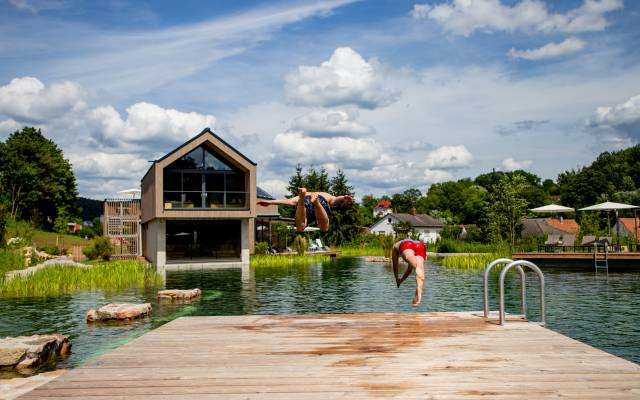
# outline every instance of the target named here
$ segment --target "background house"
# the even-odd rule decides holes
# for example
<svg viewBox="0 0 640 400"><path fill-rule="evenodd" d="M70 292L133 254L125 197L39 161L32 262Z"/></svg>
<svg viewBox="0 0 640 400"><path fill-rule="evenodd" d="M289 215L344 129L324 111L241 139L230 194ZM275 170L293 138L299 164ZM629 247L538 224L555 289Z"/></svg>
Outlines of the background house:
<svg viewBox="0 0 640 400"><path fill-rule="evenodd" d="M373 209L373 218L376 219L381 218L386 215L393 213L392 204L390 200L386 199L381 199L378 203Z"/></svg>
<svg viewBox="0 0 640 400"><path fill-rule="evenodd" d="M256 164L207 128L198 135L161 158L154 161L142 180L141 207L142 243L143 255L159 267L172 266L213 264L217 266L226 265L248 264L250 252L254 243L254 223L256 215Z"/></svg>
<svg viewBox="0 0 640 400"><path fill-rule="evenodd" d="M580 230L578 223L573 219L543 218L528 218L523 220L523 227L520 235L525 236L529 235L534 236L545 236L556 235L560 237L563 245L573 245Z"/></svg>
<svg viewBox="0 0 640 400"><path fill-rule="evenodd" d="M369 232L375 234L385 234L394 235L393 226L401 222L407 222L411 225L422 240L428 243L435 243L440 237L440 233L445 225L442 222L426 214L391 213L379 219L368 228Z"/></svg>
<svg viewBox="0 0 640 400"><path fill-rule="evenodd" d="M619 218L615 225L614 225L612 229L612 233L620 232L621 237L625 236L637 239L637 233L640 233L640 219L632 218Z"/></svg>

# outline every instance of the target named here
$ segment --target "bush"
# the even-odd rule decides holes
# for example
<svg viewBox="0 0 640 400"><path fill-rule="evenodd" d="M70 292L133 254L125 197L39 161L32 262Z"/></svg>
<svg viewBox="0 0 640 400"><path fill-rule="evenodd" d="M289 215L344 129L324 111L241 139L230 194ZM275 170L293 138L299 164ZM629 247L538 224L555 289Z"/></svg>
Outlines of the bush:
<svg viewBox="0 0 640 400"><path fill-rule="evenodd" d="M304 253L307 248L307 241L305 237L301 235L299 235L295 237L295 238L292 245L294 250L296 251L298 255L303 255Z"/></svg>
<svg viewBox="0 0 640 400"><path fill-rule="evenodd" d="M448 225L444 227L440 233L440 236L444 239L460 239L461 237L462 231L462 227L457 225Z"/></svg>
<svg viewBox="0 0 640 400"><path fill-rule="evenodd" d="M83 250L83 254L89 259L96 259L101 258L108 261L113 251L113 248L110 239L106 237L100 237L94 240L94 246L85 247Z"/></svg>
<svg viewBox="0 0 640 400"><path fill-rule="evenodd" d="M54 255L55 256L60 255L62 254L60 248L59 248L55 246L44 246L44 247L40 249L42 251L50 255Z"/></svg>
<svg viewBox="0 0 640 400"><path fill-rule="evenodd" d="M383 249L383 254L384 252L385 257L391 258L393 246L395 242L395 238L391 235L379 235L378 237L380 245Z"/></svg>
<svg viewBox="0 0 640 400"><path fill-rule="evenodd" d="M7 214L5 206L1 203L0 204L0 247L3 247L5 242L4 243L4 238L6 230Z"/></svg>
<svg viewBox="0 0 640 400"><path fill-rule="evenodd" d="M257 242L255 245L255 254L267 254L268 250L269 250L269 246L267 242Z"/></svg>

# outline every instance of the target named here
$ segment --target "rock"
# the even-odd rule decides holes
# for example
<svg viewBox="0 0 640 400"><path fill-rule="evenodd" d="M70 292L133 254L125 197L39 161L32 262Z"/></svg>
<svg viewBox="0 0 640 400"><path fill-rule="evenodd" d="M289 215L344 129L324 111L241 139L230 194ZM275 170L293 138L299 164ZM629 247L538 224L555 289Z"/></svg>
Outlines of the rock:
<svg viewBox="0 0 640 400"><path fill-rule="evenodd" d="M170 290L164 290L158 291L158 300L177 301L187 301L192 300L201 296L201 291L198 287L194 289L184 290L176 290L178 289Z"/></svg>
<svg viewBox="0 0 640 400"><path fill-rule="evenodd" d="M30 368L35 368L41 365L47 361L60 355L65 355L69 353L71 345L68 337L60 334L54 334L50 335L40 335L13 337L9 337L0 340L0 367L7 367L19 369Z"/></svg>
<svg viewBox="0 0 640 400"><path fill-rule="evenodd" d="M386 257L380 256L365 256L365 261L370 262L385 262L385 263L390 261L390 259Z"/></svg>
<svg viewBox="0 0 640 400"><path fill-rule="evenodd" d="M150 303L141 304L122 303L118 304L109 304L96 310L89 310L87 313L87 322L94 322L116 320L128 320L145 317L151 314L152 308Z"/></svg>

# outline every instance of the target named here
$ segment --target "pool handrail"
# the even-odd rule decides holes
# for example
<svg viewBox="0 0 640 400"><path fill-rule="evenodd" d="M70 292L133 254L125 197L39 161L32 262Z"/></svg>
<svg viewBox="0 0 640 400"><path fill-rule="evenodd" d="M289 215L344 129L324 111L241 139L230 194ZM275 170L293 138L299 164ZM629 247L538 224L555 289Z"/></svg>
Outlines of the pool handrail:
<svg viewBox="0 0 640 400"><path fill-rule="evenodd" d="M490 262L484 272L484 276L483 280L484 286L484 318L488 318L490 313L489 306L489 296L488 292L489 276L491 269L497 265L504 264L508 264L513 262L513 260L508 258L500 258ZM521 267L517 267L518 271L521 277L521 311L523 316L526 317L527 308L526 305L526 285L525 272Z"/></svg>
<svg viewBox="0 0 640 400"><path fill-rule="evenodd" d="M518 260L510 263L502 269L500 276L500 286L499 313L500 325L504 325L505 321L504 288L504 281L507 273L511 268L524 266L533 270L538 275L540 286L540 308L541 320L540 325L544 326L546 325L545 314L545 304L544 293L545 285L544 276L540 268L530 261L522 260Z"/></svg>

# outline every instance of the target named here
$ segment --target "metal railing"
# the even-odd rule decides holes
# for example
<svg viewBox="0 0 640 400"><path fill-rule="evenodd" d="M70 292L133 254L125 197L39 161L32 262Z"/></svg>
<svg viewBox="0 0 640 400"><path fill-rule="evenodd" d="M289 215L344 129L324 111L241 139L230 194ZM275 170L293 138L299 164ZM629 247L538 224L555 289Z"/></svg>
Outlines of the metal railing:
<svg viewBox="0 0 640 400"><path fill-rule="evenodd" d="M539 279L540 289L540 311L541 319L540 324L544 327L546 323L545 314L545 306L544 293L545 285L544 276L541 270L534 264L525 260L514 261L506 258L501 258L490 263L485 270L484 275L484 316L486 319L489 315L488 281L491 269L497 265L507 264L501 271L499 279L499 321L500 325L504 325L505 321L505 307L504 282L506 275L510 269L515 267L520 274L521 280L521 308L523 316L526 318L526 282L524 269L521 267L526 267L533 270L537 275Z"/></svg>

